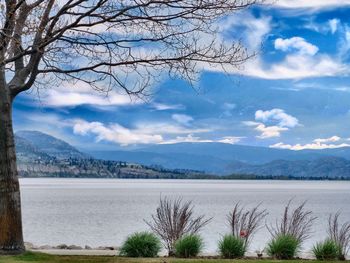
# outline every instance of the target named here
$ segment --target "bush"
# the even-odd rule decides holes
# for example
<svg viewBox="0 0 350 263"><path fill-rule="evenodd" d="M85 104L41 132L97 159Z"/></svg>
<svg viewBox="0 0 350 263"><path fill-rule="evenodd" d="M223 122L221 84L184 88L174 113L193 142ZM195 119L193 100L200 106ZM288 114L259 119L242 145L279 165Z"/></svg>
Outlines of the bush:
<svg viewBox="0 0 350 263"><path fill-rule="evenodd" d="M187 258L192 257L196 257L201 251L203 247L203 242L202 238L198 235L187 235L177 241L175 245L175 255L178 257Z"/></svg>
<svg viewBox="0 0 350 263"><path fill-rule="evenodd" d="M225 235L221 241L219 243L219 247L220 255L224 258L231 258L229 259L243 257L245 253L245 243L243 239L236 237L232 235Z"/></svg>
<svg viewBox="0 0 350 263"><path fill-rule="evenodd" d="M130 257L156 257L160 251L161 249L161 243L159 239L152 233L145 232L141 232L139 233L135 233L128 237L126 241L124 243L121 248L120 255Z"/></svg>
<svg viewBox="0 0 350 263"><path fill-rule="evenodd" d="M311 232L313 223L317 218L312 215L313 214L311 210L306 210L305 208L306 202L301 203L301 204L294 208L292 208L292 201L291 199L285 207L282 217L280 221L276 221L276 225L267 226L268 230L274 239L282 235L286 236L288 235L293 237L298 240L299 246L306 240L310 237Z"/></svg>
<svg viewBox="0 0 350 263"><path fill-rule="evenodd" d="M341 254L341 249L339 245L334 241L330 239L326 239L326 240L320 243L318 243L313 247L312 251L317 260L334 260L339 259L342 253Z"/></svg>
<svg viewBox="0 0 350 263"><path fill-rule="evenodd" d="M300 241L298 241L298 239L291 235L280 235L275 237L268 243L267 248L267 254L278 259L291 259L295 257L300 247Z"/></svg>
<svg viewBox="0 0 350 263"><path fill-rule="evenodd" d="M194 235L198 234L201 229L210 222L211 219L206 219L204 215L196 216L194 213L194 206L191 201L184 202L182 198L174 199L169 199L166 197L160 199L160 203L156 211L156 214L152 215L152 221L145 221L154 233L158 235L162 240L166 249L168 250L168 256L174 256L175 245L178 240L183 237L187 235Z"/></svg>
<svg viewBox="0 0 350 263"><path fill-rule="evenodd" d="M339 246L340 252L339 258L340 260L344 260L350 249L350 222L347 222L341 223L339 219L340 215L340 212L337 213L333 215L331 214L328 221L328 239L333 240Z"/></svg>
<svg viewBox="0 0 350 263"><path fill-rule="evenodd" d="M241 206L240 203L236 203L233 209L229 214L227 218L231 229L231 232L235 237L244 241L245 250L247 250L255 234L260 228L264 219L268 215L266 209L260 209L260 204L248 210L245 206Z"/></svg>

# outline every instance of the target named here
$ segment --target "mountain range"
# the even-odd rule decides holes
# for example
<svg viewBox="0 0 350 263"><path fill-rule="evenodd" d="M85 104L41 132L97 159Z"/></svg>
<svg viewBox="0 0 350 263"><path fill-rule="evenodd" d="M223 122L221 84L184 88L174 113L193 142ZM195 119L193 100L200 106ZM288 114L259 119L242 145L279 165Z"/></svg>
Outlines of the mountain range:
<svg viewBox="0 0 350 263"><path fill-rule="evenodd" d="M181 178L186 179L202 175L196 171L176 169L164 169L163 167L151 166L146 166L134 163L118 161L96 159L78 150L64 141L43 133L35 131L22 131L16 133L15 137L18 169L20 176L25 177L65 177L88 178Z"/></svg>
<svg viewBox="0 0 350 263"><path fill-rule="evenodd" d="M41 162L41 175L47 175L49 165L55 176L68 176L71 172L74 176L105 177L106 173L110 177L117 177L116 173L107 170L114 166L121 168L120 164L138 167L137 176L149 173L143 169L157 171L157 176L161 178L164 171L173 177L179 174L194 175L204 174L217 175L246 174L259 176L274 177L283 176L307 178L350 178L350 147L334 149L297 151L219 143L185 143L157 145L114 151L99 151L86 153L61 140L49 135L36 131L18 131L16 135L16 146L19 166L24 175L31 166L31 177L36 168ZM89 167L90 173L86 172L82 167Z"/></svg>
<svg viewBox="0 0 350 263"><path fill-rule="evenodd" d="M297 170L297 167L303 167L307 164L312 166L316 163L329 163L332 167L327 169L332 169L335 160L347 163L350 159L350 147L334 149L316 150L305 150L297 151L240 145L235 145L220 143L177 143L179 144L156 145L132 150L101 152L90 152L90 154L96 158L102 159L131 161L147 165L151 164L155 164L170 168L177 168L199 170L209 173L221 175L225 175L233 173L242 173L270 175L289 175L298 176L302 173ZM314 172L307 170L316 176ZM297 166L295 170L291 168ZM326 171L321 174L326 174Z"/></svg>

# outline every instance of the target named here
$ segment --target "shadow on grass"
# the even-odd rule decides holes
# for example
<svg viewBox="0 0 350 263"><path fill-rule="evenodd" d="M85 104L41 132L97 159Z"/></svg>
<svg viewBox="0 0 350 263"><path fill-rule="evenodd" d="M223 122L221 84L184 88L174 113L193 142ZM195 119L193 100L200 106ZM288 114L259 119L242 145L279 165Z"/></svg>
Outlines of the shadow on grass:
<svg viewBox="0 0 350 263"><path fill-rule="evenodd" d="M34 252L28 251L23 254L14 256L0 256L0 263L17 263L26 262L51 263L57 263L66 262L70 263L83 262L90 263L94 262L99 263L120 263L116 259L116 257L100 256L60 256Z"/></svg>
<svg viewBox="0 0 350 263"><path fill-rule="evenodd" d="M250 259L227 260L219 259L188 259L166 258L161 257L148 259L144 258L127 258L115 256L63 256L53 255L41 253L32 252L28 251L21 255L11 256L0 256L0 263L20 263L27 262L50 263L65 263L63 262L72 263L139 263L226 263L230 262L239 263L281 263L279 262L288 263L335 263L335 262L339 263L343 262L350 263L350 261L327 261L305 260L301 260L297 259L293 260L276 260L262 259L264 260Z"/></svg>

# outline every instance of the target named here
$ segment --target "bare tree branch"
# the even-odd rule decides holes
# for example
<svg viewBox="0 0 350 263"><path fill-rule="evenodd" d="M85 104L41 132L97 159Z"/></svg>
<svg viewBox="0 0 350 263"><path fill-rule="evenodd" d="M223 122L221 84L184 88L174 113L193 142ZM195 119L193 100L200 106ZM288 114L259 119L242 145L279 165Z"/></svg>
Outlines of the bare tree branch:
<svg viewBox="0 0 350 263"><path fill-rule="evenodd" d="M0 33L0 66L8 72L7 88L10 89L13 97L41 82L49 84L47 80L67 81L79 79L97 89L108 91L114 88L120 88L128 94L142 94L152 82L143 80L157 80L165 71L172 76L178 76L193 82L200 71L217 66L224 67L237 67L253 56L255 51L249 51L238 41L231 43L225 42L221 35L220 19L237 11L265 1L263 0L203 0L199 1L187 0L65 0L30 1L20 0L8 0L0 12L2 19Z"/></svg>

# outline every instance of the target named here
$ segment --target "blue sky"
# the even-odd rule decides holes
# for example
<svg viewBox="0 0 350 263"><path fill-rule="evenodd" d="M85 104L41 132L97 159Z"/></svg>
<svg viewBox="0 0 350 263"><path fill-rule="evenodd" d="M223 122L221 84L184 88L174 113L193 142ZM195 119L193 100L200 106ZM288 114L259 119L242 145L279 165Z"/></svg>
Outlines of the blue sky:
<svg viewBox="0 0 350 263"><path fill-rule="evenodd" d="M218 142L234 144L254 145L295 150L332 148L350 146L350 17L350 1L325 0L319 1L281 0L272 5L254 7L221 20L222 35L225 41L241 39L250 51L258 51L257 56L245 64L240 70L230 69L225 72L208 70L201 73L195 89L181 79L164 79L152 88L153 95L142 100L129 98L116 91L110 92L109 96L93 91L84 84L78 83L49 88L37 94L36 90L20 95L16 100L14 106L14 130L37 130L48 133L65 140L81 149L92 150L109 150L143 145L184 142Z"/></svg>

